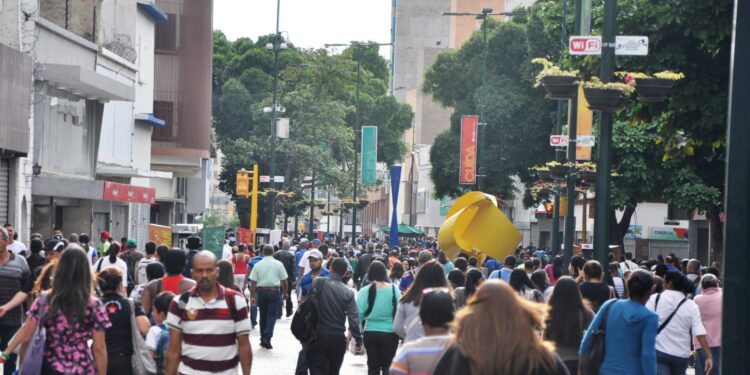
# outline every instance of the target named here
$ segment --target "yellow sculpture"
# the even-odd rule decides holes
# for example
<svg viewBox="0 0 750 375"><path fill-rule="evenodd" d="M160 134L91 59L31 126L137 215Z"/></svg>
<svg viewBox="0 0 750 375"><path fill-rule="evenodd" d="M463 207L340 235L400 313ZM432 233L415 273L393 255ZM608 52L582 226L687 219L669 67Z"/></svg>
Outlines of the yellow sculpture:
<svg viewBox="0 0 750 375"><path fill-rule="evenodd" d="M496 259L503 259L507 256L512 254L522 239L521 234L497 206L497 201L495 197L481 192L476 191L465 194L454 203L448 213L445 222L441 225L438 235L438 244L440 249L445 251L449 258L454 258L462 251L469 253L474 249L482 255L490 256Z"/></svg>

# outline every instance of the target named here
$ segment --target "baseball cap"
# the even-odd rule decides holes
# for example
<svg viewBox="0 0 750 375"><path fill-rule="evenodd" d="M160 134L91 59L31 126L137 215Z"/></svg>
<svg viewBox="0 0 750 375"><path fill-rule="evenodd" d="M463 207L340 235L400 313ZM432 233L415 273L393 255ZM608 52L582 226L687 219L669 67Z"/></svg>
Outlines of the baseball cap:
<svg viewBox="0 0 750 375"><path fill-rule="evenodd" d="M111 237L109 232L107 231L102 231L100 234L101 237L105 239L109 239Z"/></svg>
<svg viewBox="0 0 750 375"><path fill-rule="evenodd" d="M315 238L312 242L312 244L319 244L321 243L320 240L316 239Z"/></svg>
<svg viewBox="0 0 750 375"><path fill-rule="evenodd" d="M308 257L311 258L322 259L323 257L322 253L320 251L316 250L313 250L309 252Z"/></svg>
<svg viewBox="0 0 750 375"><path fill-rule="evenodd" d="M127 247L130 248L136 248L137 246L136 241L133 239L128 239L127 243Z"/></svg>

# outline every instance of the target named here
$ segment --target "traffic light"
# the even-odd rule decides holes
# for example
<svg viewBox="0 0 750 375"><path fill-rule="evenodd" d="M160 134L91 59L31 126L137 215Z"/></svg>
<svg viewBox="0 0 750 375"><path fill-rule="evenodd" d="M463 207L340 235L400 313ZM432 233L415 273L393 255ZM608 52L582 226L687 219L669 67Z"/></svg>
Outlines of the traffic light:
<svg viewBox="0 0 750 375"><path fill-rule="evenodd" d="M236 179L236 195L239 197L249 197L249 172L244 169L244 168L237 172Z"/></svg>
<svg viewBox="0 0 750 375"><path fill-rule="evenodd" d="M552 203L545 203L545 212L548 214L552 214L554 210L554 204Z"/></svg>

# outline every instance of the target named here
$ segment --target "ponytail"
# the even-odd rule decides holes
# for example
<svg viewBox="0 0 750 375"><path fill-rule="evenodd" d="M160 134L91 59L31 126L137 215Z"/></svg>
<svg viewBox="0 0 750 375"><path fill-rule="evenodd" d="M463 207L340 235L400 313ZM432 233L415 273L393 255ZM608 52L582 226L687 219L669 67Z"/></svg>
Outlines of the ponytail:
<svg viewBox="0 0 750 375"><path fill-rule="evenodd" d="M111 264L115 264L117 259L117 256L121 247L119 243L115 241L111 243L109 248L108 249L107 255L109 256L109 261Z"/></svg>

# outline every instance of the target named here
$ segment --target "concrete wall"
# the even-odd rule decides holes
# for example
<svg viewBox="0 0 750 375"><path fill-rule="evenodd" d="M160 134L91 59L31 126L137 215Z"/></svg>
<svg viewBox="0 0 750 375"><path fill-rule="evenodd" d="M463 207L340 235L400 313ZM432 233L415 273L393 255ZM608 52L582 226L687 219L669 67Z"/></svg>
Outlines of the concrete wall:
<svg viewBox="0 0 750 375"><path fill-rule="evenodd" d="M135 15L138 12L137 7L136 0L101 0L101 14L100 31L98 37L98 44L107 49L113 52L131 63L136 61L137 56L136 33L136 25L137 21Z"/></svg>
<svg viewBox="0 0 750 375"><path fill-rule="evenodd" d="M101 133L99 144L99 164L114 165L131 168L134 166L133 160L134 156L133 144L134 142L134 106L133 102L123 101L112 101L104 105ZM135 82L126 76L102 66L97 66L97 72L107 77L112 78L129 86L134 86Z"/></svg>
<svg viewBox="0 0 750 375"><path fill-rule="evenodd" d="M15 49L20 49L20 13L20 2L17 0L2 0L0 3L0 42Z"/></svg>
<svg viewBox="0 0 750 375"><path fill-rule="evenodd" d="M40 0L40 13L42 17L71 32L89 41L96 42L95 35L99 33L99 29L98 25L101 19L101 0Z"/></svg>
<svg viewBox="0 0 750 375"><path fill-rule="evenodd" d="M450 17L451 24L450 43L450 48L458 48L466 41L470 38L474 31L478 30L481 24L481 20L477 20L475 17L465 16L460 17ZM492 8L494 12L505 12L505 0L451 0L451 11L456 12L466 12L477 13L486 7ZM504 20L505 16L491 16L499 20Z"/></svg>

